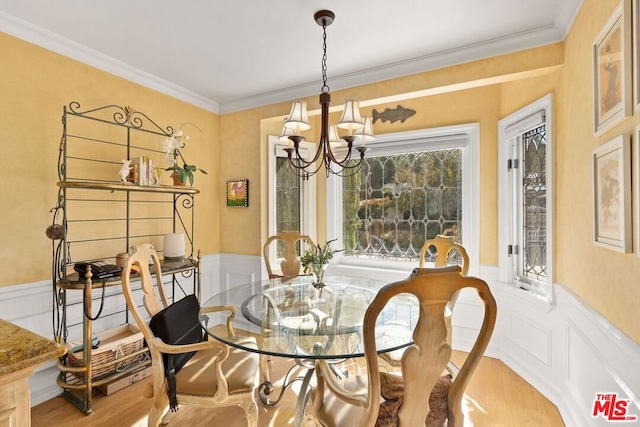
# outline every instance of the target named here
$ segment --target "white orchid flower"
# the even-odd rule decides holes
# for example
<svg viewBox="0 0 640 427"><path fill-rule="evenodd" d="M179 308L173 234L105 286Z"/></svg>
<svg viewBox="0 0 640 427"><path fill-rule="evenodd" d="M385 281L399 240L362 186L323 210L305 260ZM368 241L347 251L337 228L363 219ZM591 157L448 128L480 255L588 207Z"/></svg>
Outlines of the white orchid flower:
<svg viewBox="0 0 640 427"><path fill-rule="evenodd" d="M169 168L174 166L177 162L174 158L170 156L166 156L165 158L165 162L166 168Z"/></svg>
<svg viewBox="0 0 640 427"><path fill-rule="evenodd" d="M174 148L175 148L173 144L173 138L166 137L161 143L162 145L162 150L167 156L170 155Z"/></svg>

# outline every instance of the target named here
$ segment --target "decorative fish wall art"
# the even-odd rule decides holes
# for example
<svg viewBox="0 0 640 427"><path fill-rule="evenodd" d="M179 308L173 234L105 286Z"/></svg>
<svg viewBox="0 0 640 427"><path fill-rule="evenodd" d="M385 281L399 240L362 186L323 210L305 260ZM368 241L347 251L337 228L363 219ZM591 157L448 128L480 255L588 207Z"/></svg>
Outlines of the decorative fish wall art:
<svg viewBox="0 0 640 427"><path fill-rule="evenodd" d="M383 111L379 112L375 109L372 110L372 123L376 123L379 118L383 123L387 121L393 123L399 120L402 123L411 116L415 115L416 111L414 110L405 108L399 105L394 109L387 108Z"/></svg>

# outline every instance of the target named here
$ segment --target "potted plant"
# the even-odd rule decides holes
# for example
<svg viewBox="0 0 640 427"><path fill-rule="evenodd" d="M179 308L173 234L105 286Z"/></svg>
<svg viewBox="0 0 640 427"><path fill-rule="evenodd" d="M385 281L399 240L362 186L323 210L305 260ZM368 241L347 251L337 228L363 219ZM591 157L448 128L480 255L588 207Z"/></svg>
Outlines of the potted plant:
<svg viewBox="0 0 640 427"><path fill-rule="evenodd" d="M324 245L317 244L313 251L311 248L306 251L300 259L305 274L310 270L315 274L316 278L313 286L319 289L324 288L323 277L329 262L335 254L343 250L343 249L338 250L331 248L331 243L338 239L328 240Z"/></svg>
<svg viewBox="0 0 640 427"><path fill-rule="evenodd" d="M188 164L185 159L180 150L185 147L189 137L185 135L182 130L183 124L180 128L162 142L162 148L165 153L168 166L165 170L173 172L172 176L174 180L174 185L184 185L188 182L193 185L195 172L199 171L204 174L208 173L204 170L192 164ZM197 126L193 126L200 130Z"/></svg>

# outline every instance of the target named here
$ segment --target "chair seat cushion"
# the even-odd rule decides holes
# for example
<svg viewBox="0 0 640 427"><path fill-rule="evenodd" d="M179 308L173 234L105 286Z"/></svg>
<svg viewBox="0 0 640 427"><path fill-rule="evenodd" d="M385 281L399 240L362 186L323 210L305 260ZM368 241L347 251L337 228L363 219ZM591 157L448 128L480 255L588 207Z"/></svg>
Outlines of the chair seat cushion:
<svg viewBox="0 0 640 427"><path fill-rule="evenodd" d="M399 425L398 416L398 412L403 402L404 388L404 384L402 376L384 372L380 372L381 390L381 395L385 401L381 403L376 425L376 427L390 427ZM448 409L448 405L447 400L452 378L448 373L440 377L432 389L429 399L429 403L430 411L424 424L428 427L442 426L447 419Z"/></svg>
<svg viewBox="0 0 640 427"><path fill-rule="evenodd" d="M215 373L215 362L219 352L215 349L199 350L176 375L176 389L178 394L184 394L200 396L213 396L217 391L218 383ZM222 369L228 384L229 395L247 392L252 392L256 379L256 375L259 364L259 358L258 354L230 347L228 358L222 363Z"/></svg>
<svg viewBox="0 0 640 427"><path fill-rule="evenodd" d="M401 376L390 373L380 372L381 384L381 395L384 400L380 406L376 427L397 427L399 423L397 413L403 402L404 384ZM363 408L358 406L346 403L337 397L326 387L322 406L317 415L322 421L323 425L334 427L352 426L357 425L363 416ZM447 419L448 411L447 397L451 383L451 375L446 374L440 377L432 390L429 401L430 411L425 422L425 426L430 427L442 426ZM342 384L345 389L354 394L366 394L367 386L367 378L363 375L346 378Z"/></svg>

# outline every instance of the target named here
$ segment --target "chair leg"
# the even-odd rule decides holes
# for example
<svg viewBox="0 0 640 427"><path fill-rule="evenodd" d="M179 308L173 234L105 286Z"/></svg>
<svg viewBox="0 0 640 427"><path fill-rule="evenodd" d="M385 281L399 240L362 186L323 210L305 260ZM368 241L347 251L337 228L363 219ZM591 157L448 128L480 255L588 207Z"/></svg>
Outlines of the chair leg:
<svg viewBox="0 0 640 427"><path fill-rule="evenodd" d="M272 363L271 356L265 355L260 355L260 361L259 359L260 367L261 383L270 382L270 368Z"/></svg>
<svg viewBox="0 0 640 427"><path fill-rule="evenodd" d="M165 393L160 396L155 397L150 410L148 418L148 427L157 427L160 425L165 425L169 423L172 413L168 409L169 402L167 397Z"/></svg>
<svg viewBox="0 0 640 427"><path fill-rule="evenodd" d="M247 420L248 427L256 427L258 419L258 408L257 404L253 396L249 399L245 400L241 406L245 412Z"/></svg>

